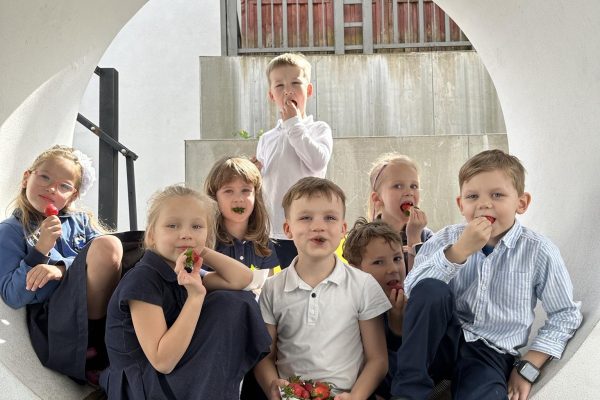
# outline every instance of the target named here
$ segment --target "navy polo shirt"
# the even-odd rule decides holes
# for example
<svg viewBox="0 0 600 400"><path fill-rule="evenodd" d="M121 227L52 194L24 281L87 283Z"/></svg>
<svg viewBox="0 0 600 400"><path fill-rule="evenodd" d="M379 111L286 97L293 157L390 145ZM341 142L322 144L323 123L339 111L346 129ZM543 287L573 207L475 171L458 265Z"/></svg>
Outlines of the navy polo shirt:
<svg viewBox="0 0 600 400"><path fill-rule="evenodd" d="M244 240L239 240L235 238L233 240L233 244L218 242L216 247L216 251L235 259L252 269L270 269L279 266L279 261L277 257L273 243L269 240L268 246L271 251L270 255L266 257L256 253L254 249L254 244L252 241Z"/></svg>

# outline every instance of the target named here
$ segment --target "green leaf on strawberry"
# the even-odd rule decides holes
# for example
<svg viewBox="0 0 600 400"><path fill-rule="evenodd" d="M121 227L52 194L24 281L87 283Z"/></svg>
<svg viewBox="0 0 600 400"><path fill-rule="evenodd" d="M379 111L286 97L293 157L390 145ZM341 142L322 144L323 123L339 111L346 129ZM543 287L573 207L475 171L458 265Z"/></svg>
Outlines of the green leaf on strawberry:
<svg viewBox="0 0 600 400"><path fill-rule="evenodd" d="M200 257L198 253L194 250L192 248L188 248L185 252L186 258L184 266L184 269L189 273L191 273L195 264L199 261Z"/></svg>

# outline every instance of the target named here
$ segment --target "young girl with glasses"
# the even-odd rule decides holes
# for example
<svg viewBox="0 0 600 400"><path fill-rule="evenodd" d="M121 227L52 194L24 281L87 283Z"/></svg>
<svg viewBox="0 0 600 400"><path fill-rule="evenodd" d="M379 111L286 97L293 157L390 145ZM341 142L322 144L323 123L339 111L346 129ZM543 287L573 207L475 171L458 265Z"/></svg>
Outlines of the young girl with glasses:
<svg viewBox="0 0 600 400"><path fill-rule="evenodd" d="M88 212L78 211L73 203L92 186L95 172L90 159L78 150L58 145L43 152L23 174L18 195L15 199L12 215L0 223L0 294L4 302L12 308L27 307L27 321L33 347L42 364L82 382L97 383L98 371L105 367L107 360L103 339L107 303L120 277L122 243L114 236L106 235L97 220Z"/></svg>

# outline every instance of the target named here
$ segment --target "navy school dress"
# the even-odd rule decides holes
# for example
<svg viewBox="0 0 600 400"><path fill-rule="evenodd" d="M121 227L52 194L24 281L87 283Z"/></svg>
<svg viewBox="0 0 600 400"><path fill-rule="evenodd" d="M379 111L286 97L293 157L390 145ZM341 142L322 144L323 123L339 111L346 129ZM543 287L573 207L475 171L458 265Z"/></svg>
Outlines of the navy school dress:
<svg viewBox="0 0 600 400"><path fill-rule="evenodd" d="M277 256L274 245L270 240L268 243L268 247L271 251L270 256L262 256L256 253L254 247L254 242L246 240L241 240L234 238L231 244L221 242L217 242L216 251L237 260L250 268L263 269L269 269L274 268L280 265Z"/></svg>
<svg viewBox="0 0 600 400"><path fill-rule="evenodd" d="M86 380L85 374L86 354L88 342L88 332L86 275L86 259L89 243L76 257L52 295L45 302L27 305L27 323L32 345L39 359L43 365L66 375L83 384Z"/></svg>
<svg viewBox="0 0 600 400"><path fill-rule="evenodd" d="M245 373L269 352L271 340L252 292L220 290L209 292L204 301L200 317L190 345L171 374L161 374L153 368L143 352L135 333L128 304L128 300L138 300L162 306L168 328L172 325L179 314L187 297L187 290L178 284L175 272L163 259L148 249L139 263L125 274L109 302L106 329L106 341L110 365L100 376L100 383L110 399L239 399L239 384Z"/></svg>

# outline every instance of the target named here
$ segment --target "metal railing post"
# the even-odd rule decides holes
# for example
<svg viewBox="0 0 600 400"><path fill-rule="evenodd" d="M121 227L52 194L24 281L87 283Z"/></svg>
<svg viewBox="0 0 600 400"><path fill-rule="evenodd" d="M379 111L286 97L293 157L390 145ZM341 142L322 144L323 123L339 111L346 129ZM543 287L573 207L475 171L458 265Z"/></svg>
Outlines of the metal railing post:
<svg viewBox="0 0 600 400"><path fill-rule="evenodd" d="M117 150L105 143L99 142L99 168L98 209L99 218L112 229L116 229L118 216L118 157ZM99 85L99 127L109 136L116 141L118 141L118 72L113 68L97 68L97 72L100 78Z"/></svg>

